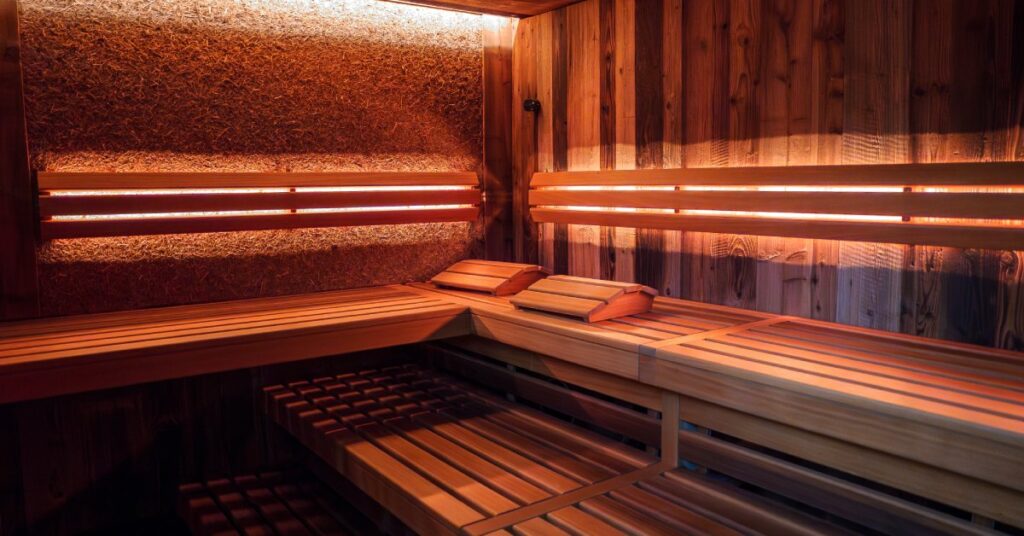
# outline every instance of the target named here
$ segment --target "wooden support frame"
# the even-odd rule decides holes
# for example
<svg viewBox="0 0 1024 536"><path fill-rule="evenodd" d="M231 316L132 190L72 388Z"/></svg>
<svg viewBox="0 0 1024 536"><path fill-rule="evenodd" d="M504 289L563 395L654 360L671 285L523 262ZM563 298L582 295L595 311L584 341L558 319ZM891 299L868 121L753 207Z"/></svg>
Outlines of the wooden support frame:
<svg viewBox="0 0 1024 536"><path fill-rule="evenodd" d="M237 231L390 224L475 221L483 202L476 173L402 172L274 173L50 173L39 173L41 233L43 239Z"/></svg>
<svg viewBox="0 0 1024 536"><path fill-rule="evenodd" d="M0 0L0 91L0 180L0 321L38 316L39 311L36 257L36 241L32 178L30 170L26 126L24 110L17 0Z"/></svg>
<svg viewBox="0 0 1024 536"><path fill-rule="evenodd" d="M981 188L1024 188L1024 164L1016 162L994 163L858 165L730 168L663 169L535 173L529 198L533 220L540 223L592 225L856 241L1002 250L1024 249L1024 191L966 191Z"/></svg>

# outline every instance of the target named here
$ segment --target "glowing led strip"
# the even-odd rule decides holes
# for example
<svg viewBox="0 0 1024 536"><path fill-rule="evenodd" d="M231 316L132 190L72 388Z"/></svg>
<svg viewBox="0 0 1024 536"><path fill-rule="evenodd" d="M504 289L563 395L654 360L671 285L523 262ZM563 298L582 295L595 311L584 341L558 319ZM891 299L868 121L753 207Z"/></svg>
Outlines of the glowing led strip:
<svg viewBox="0 0 1024 536"><path fill-rule="evenodd" d="M222 194L266 194L289 193L293 192L300 193L362 192L398 192L455 191L473 190L473 186L445 186L355 186L333 187L301 187L291 188L285 187L263 188L191 188L169 189L122 189L100 190L51 190L46 193L52 196L64 197L85 196L127 196L150 195L199 195Z"/></svg>
<svg viewBox="0 0 1024 536"><path fill-rule="evenodd" d="M473 205L413 205L409 206L359 207L297 209L293 211L288 209L270 210L235 211L174 212L163 213L119 214L93 215L56 215L51 218L52 221L81 221L104 220L135 220L144 219L247 216L289 215L296 214L360 213L365 212L419 211L426 210L453 210L473 207Z"/></svg>

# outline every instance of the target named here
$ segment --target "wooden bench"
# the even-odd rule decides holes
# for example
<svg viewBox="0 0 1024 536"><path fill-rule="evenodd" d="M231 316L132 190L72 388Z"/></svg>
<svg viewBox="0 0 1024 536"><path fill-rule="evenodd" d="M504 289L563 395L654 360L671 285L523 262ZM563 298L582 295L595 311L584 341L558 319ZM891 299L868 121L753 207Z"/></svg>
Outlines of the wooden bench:
<svg viewBox="0 0 1024 536"><path fill-rule="evenodd" d="M256 534L346 536L364 533L366 525L351 520L357 516L324 485L302 468L282 471L271 471L188 484L179 487L179 516L196 536L258 535Z"/></svg>
<svg viewBox="0 0 1024 536"><path fill-rule="evenodd" d="M720 330L773 318L773 315L693 302L656 297L651 312L611 320L588 323L569 317L528 310L517 310L507 298L489 296L465 291L442 288L427 284L411 284L407 288L429 295L443 295L454 303L464 305L471 310L474 333L480 337L552 356L598 370L633 379L638 379L640 350L642 346L709 331Z"/></svg>
<svg viewBox="0 0 1024 536"><path fill-rule="evenodd" d="M374 288L104 314L9 323L0 326L0 404L38 398L340 354L355 351L387 347L470 333L471 328L467 309L439 296L423 296L398 285Z"/></svg>
<svg viewBox="0 0 1024 536"><path fill-rule="evenodd" d="M1024 528L1024 357L1017 353L663 298L656 298L652 312L591 324L556 315L516 309L504 298L417 284L371 289L8 324L0 328L0 403L432 340L558 379L567 369L600 375L589 389L635 403L632 391L656 398L645 406L659 412L665 406L658 393L680 395L679 414L701 432L681 432L684 457L714 471L870 528L970 533L983 526L963 524L963 518ZM488 368L485 377L494 383L501 377ZM536 386L519 378L511 387ZM641 439L650 444L660 427Z"/></svg>
<svg viewBox="0 0 1024 536"><path fill-rule="evenodd" d="M1019 527L1024 527L1024 361L1020 354L799 319L783 318L733 331L704 333L668 345L644 347L639 380L683 394L682 415L689 422L921 497Z"/></svg>
<svg viewBox="0 0 1024 536"><path fill-rule="evenodd" d="M831 527L733 489L675 470L677 421L673 412L675 396L652 389L638 389L627 397L667 411L667 421L603 402L607 412L586 421L615 426L614 413L628 411L651 428L639 434L646 443L662 447L662 459L602 435L495 396L480 388L427 368L412 365L265 388L266 411L274 420L412 528L423 534L453 533L480 534L512 532L526 534L569 534L573 530L588 534L711 532L734 533L754 528L806 535L835 531ZM463 355L445 353L442 367L468 374L485 385L505 385L500 379L510 371ZM533 385L542 379L514 377L525 400L554 401L543 392L556 386ZM651 519L652 506L661 512Z"/></svg>
<svg viewBox="0 0 1024 536"><path fill-rule="evenodd" d="M956 467L926 464L911 455L902 458L774 421L773 406L767 403L765 410L745 413L687 396L680 396L680 416L687 424L679 433L679 456L705 473L740 485L763 496L779 497L832 517L859 532L870 529L885 533L941 534L989 534L992 523L969 512L996 511L1019 513L1024 496L1019 491L956 476ZM656 441L663 424L628 407L652 407L662 391L647 383L641 383L495 342L461 338L428 344L428 350L442 368L581 421L598 423L602 427L647 444ZM762 516L746 496L741 500L727 500L720 515L728 519L746 519L747 527ZM730 389L699 379L688 382L730 396ZM482 354L505 365L485 364L469 356ZM873 416L867 415L865 426L876 425ZM685 390L685 385L675 383L673 391ZM608 403L608 396L628 404ZM815 408L809 404L798 408L810 412ZM1008 525L1016 525L1010 517L1002 516ZM751 504L751 509L736 509L742 504Z"/></svg>

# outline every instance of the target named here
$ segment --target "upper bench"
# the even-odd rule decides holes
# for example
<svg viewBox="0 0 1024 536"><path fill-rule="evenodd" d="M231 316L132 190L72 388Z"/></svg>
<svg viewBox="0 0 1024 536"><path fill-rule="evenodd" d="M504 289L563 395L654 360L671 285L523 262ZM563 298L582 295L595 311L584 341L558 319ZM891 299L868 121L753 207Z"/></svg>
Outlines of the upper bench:
<svg viewBox="0 0 1024 536"><path fill-rule="evenodd" d="M340 354L468 334L471 328L467 308L450 302L442 296L423 296L398 285L374 288L102 314L9 323L0 326L0 404L52 396Z"/></svg>

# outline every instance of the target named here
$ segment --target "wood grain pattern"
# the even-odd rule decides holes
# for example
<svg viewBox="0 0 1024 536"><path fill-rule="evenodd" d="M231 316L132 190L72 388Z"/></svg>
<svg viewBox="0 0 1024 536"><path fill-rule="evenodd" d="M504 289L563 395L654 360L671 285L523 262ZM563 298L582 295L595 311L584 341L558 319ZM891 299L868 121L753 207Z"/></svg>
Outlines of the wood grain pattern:
<svg viewBox="0 0 1024 536"><path fill-rule="evenodd" d="M485 246L486 258L494 260L512 260L515 243L514 182L512 147L513 140L510 134L513 128L512 110L513 106L513 45L517 30L517 20L491 17L484 19L483 24L484 143L483 168L481 179L482 188L488 202L483 206L483 217L485 228Z"/></svg>
<svg viewBox="0 0 1024 536"><path fill-rule="evenodd" d="M6 326L0 347L0 403L65 394L337 354L347 348L361 350L393 346L398 341L412 342L468 333L469 324L464 307L383 286L373 291L345 291L294 298L280 298L151 310L124 315L95 315L64 319L30 321ZM71 382L68 370L76 371Z"/></svg>
<svg viewBox="0 0 1024 536"><path fill-rule="evenodd" d="M901 0L881 1L846 5L847 25L845 59L848 71L845 89L843 155L844 163L906 163L909 159L909 102L910 52L912 4ZM845 243L840 245L839 254L837 316L839 322L892 330L898 329L899 322L901 278L899 274L905 247L892 245ZM979 244L958 244L959 247L986 247Z"/></svg>
<svg viewBox="0 0 1024 536"><path fill-rule="evenodd" d="M566 160L569 170L600 170L600 81L601 80L599 2L591 1L570 6L565 10L567 53L567 155ZM579 276L596 278L600 277L600 227L568 225L570 272Z"/></svg>
<svg viewBox="0 0 1024 536"><path fill-rule="evenodd" d="M417 367L395 367L265 388L265 406L272 418L342 474L353 478L354 482L411 527L419 531L453 533L462 529L474 534L487 519L501 527L499 519L514 517L526 507L541 505L553 497L654 464L654 458L592 433L491 395L448 376ZM502 467L493 461L504 458Z"/></svg>
<svg viewBox="0 0 1024 536"><path fill-rule="evenodd" d="M21 55L17 0L3 0L0 4L0 148L0 245L0 297L0 319L16 319L37 316L39 312L35 238L33 219L33 187L29 163L22 83Z"/></svg>
<svg viewBox="0 0 1024 536"><path fill-rule="evenodd" d="M648 186L751 184L751 173L733 166L758 166L758 179L797 187L824 180L830 185L867 186L901 183L917 192L940 190L955 183L998 188L1021 187L1023 151L1021 147L1022 72L1020 6L1012 2L938 3L912 0L773 2L659 1L638 6L636 2L590 0L598 12L602 61L598 123L601 170L558 169L538 175L536 185L635 185L638 172ZM976 242L912 247L808 237L798 240L731 234L750 230L693 228L677 234L639 229L633 238L608 220L587 222L607 227L584 237L556 229L569 223L540 223L552 238L542 249L552 259L567 260L574 249L598 250L601 277L619 278L623 257L633 256L633 278L673 295L715 302L1013 348L1021 348L1019 284L1015 267L1020 253L1013 243ZM623 167L622 158L638 154L650 161L650 126L660 123L660 166L636 172ZM532 45L540 56L566 53L557 40L541 39ZM566 270L594 271L589 261L562 264ZM566 113L570 104L552 98L553 114ZM810 198L793 197L793 207L817 207ZM567 155L552 143L552 161ZM660 18L662 31L652 32L654 18ZM933 216L909 216L911 224ZM565 8L543 17L565 16ZM878 171L865 174L859 163ZM567 62L579 61L570 49ZM659 92L661 105L650 104Z"/></svg>

